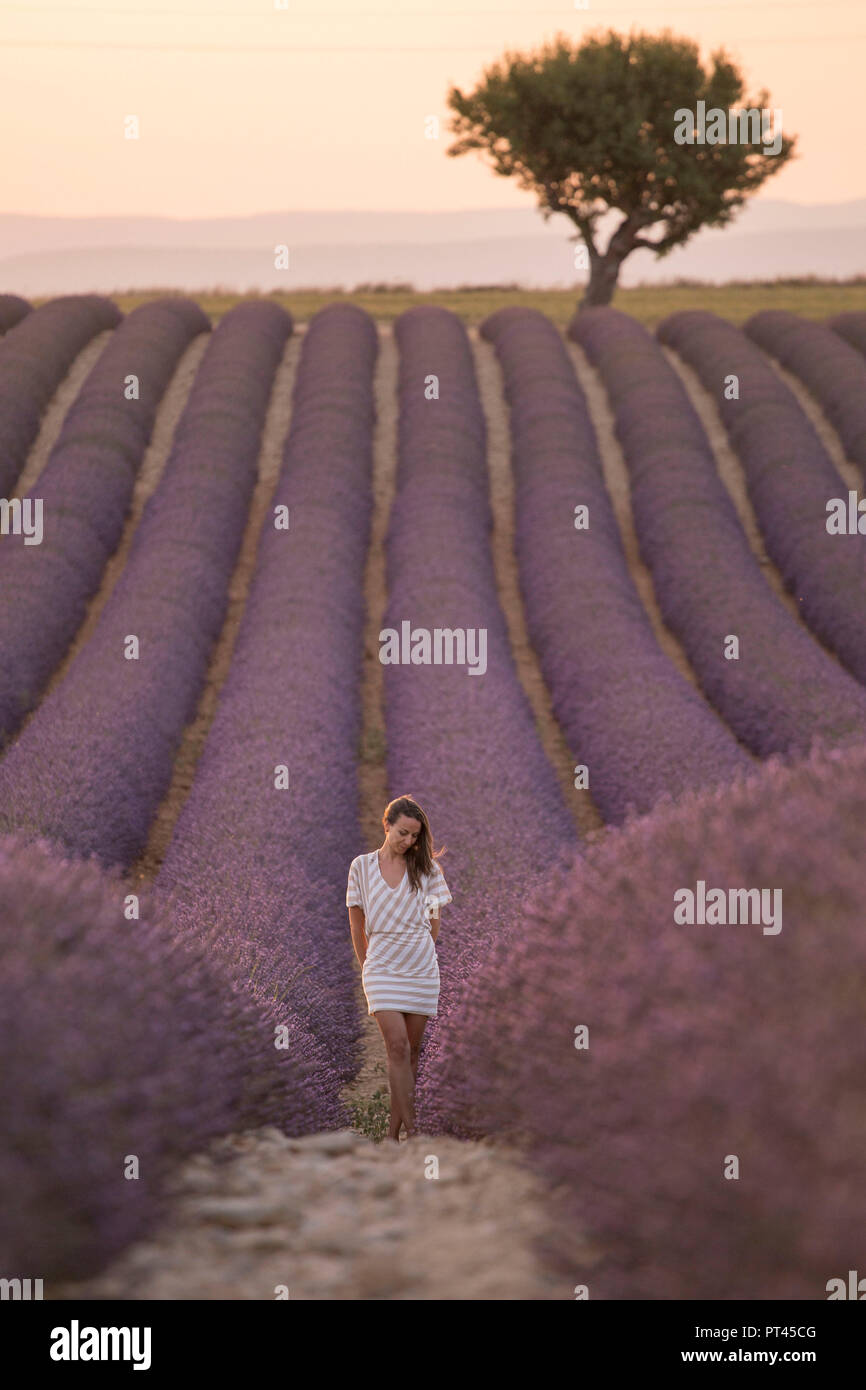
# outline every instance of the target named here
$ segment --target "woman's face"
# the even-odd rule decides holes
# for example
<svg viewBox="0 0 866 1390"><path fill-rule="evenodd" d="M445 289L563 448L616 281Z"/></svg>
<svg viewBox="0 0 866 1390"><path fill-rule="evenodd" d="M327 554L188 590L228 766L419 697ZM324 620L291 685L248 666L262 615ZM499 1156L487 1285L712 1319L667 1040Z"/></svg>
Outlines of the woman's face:
<svg viewBox="0 0 866 1390"><path fill-rule="evenodd" d="M394 853L403 854L416 843L422 828L422 823L417 819L401 814L397 819L393 826L386 826L387 833L386 838L391 849Z"/></svg>

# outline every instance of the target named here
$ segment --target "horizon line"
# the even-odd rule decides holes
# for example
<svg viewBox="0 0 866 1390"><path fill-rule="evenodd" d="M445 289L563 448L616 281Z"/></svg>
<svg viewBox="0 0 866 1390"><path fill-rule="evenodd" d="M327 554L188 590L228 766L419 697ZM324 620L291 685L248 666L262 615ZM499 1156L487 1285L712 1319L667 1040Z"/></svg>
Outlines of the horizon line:
<svg viewBox="0 0 866 1390"><path fill-rule="evenodd" d="M44 220L75 220L98 221L138 219L149 219L176 222L246 220L263 217L302 215L387 216L404 215L427 216L487 213L543 212L540 206L520 208L502 205L493 207L485 206L426 209L418 208L280 208L248 213L223 213L180 216L167 213L142 212L114 213L50 213L0 210L0 217L17 217ZM819 200L813 203L787 198L748 198L740 212L760 201L765 204L771 202L800 207L841 207L866 201L865 194L836 201ZM561 208L550 212L550 216L566 215ZM610 207L605 215L620 210Z"/></svg>

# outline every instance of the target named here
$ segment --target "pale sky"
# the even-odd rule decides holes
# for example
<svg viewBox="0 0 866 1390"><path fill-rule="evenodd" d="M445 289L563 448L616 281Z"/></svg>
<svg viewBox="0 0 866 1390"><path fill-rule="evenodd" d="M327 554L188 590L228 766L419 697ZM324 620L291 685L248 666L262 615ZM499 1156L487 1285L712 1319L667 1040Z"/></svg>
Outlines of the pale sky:
<svg viewBox="0 0 866 1390"><path fill-rule="evenodd" d="M669 5L590 0L588 10L575 9L573 0L353 0L269 0L120 0L89 4L82 0L9 4L0 0L0 211L77 216L123 214L211 217L294 209L447 210L534 206L534 197L492 173L479 154L447 160L446 95L450 83L469 89L505 48L530 50L559 31L575 38L594 29L672 31L699 41L702 60L723 45L745 74L748 98L764 87L783 114L783 130L800 134L798 157L764 186L763 196L817 204L866 197L863 103L866 38L865 0L685 0ZM122 122L131 114L140 120L140 139L124 139ZM424 139L425 116L440 116L440 139Z"/></svg>

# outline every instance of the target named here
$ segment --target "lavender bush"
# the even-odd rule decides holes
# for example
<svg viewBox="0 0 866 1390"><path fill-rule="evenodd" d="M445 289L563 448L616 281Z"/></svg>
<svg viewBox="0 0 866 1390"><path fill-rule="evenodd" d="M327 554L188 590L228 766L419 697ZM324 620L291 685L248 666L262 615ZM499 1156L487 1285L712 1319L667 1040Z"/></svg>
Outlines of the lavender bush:
<svg viewBox="0 0 866 1390"><path fill-rule="evenodd" d="M226 615L228 582L238 554L257 471L259 445L274 376L292 324L284 309L266 301L240 304L222 319L206 349L159 484L144 509L125 568L92 633L61 682L45 700L0 764L0 832L26 827L57 838L81 855L95 853L103 863L129 865L143 848L156 809L170 782L175 751L185 724L193 716L211 649ZM124 643L131 633L140 641L139 659L125 660Z"/></svg>
<svg viewBox="0 0 866 1390"><path fill-rule="evenodd" d="M192 929L214 920L221 925L221 958L262 997L278 1001L283 1019L296 1019L315 1036L327 1058L315 1081L319 1129L349 1122L336 1093L358 1068L360 1039L353 960L345 910L345 878L360 841L355 770L360 729L359 688L364 613L362 587L371 512L373 398L371 382L378 344L372 319L354 306L333 304L315 316L304 337L282 470L261 537L256 569L229 671L188 799L179 818L156 885L175 894L177 918ZM288 507L289 530L275 529L276 508ZM275 787L276 768L287 768L288 789Z"/></svg>
<svg viewBox="0 0 866 1390"><path fill-rule="evenodd" d="M87 603L97 589L106 562L118 544L136 476L152 430L158 404L182 353L196 334L207 329L209 320L192 300L170 299L141 306L128 316L106 347L70 409L43 473L27 496L42 499L44 534L40 544L27 544L24 535L8 535L0 546L0 644L6 656L0 668L0 746L5 743L34 704L84 617ZM140 377L140 399L125 400L123 383L130 372Z"/></svg>
<svg viewBox="0 0 866 1390"><path fill-rule="evenodd" d="M454 1099L454 1130L466 1134L501 1133L526 1143L528 1160L558 1189L564 1205L557 1251L566 1284L587 1283L591 1299L824 1299L827 1281L861 1265L866 1208L861 1168L866 1126L865 944L862 922L864 882L861 827L866 816L866 745L853 750L818 750L794 768L774 760L743 784L688 795L590 846L584 859L539 894L508 954L490 955L467 1007L453 1020L453 1041L440 1077ZM676 891L765 887L782 891L781 931L768 935L761 924L677 925L673 918ZM722 1176L731 1154L739 1160L739 1180Z"/></svg>
<svg viewBox="0 0 866 1390"><path fill-rule="evenodd" d="M429 813L436 841L450 847L441 862L455 901L445 910L438 952L442 977L437 1017L428 1024L419 1069L417 1096L419 1122L426 1130L447 1118L450 1101L435 1080L442 1046L448 1046L448 1017L479 965L523 930L520 901L533 880L574 848L574 828L534 728L533 716L514 669L504 616L499 604L489 541L491 521L484 424L469 340L457 317L443 309L422 306L403 313L394 324L400 351L399 394L399 462L396 494L386 542L389 599L383 626L399 630L404 619L415 628L487 629L486 672L471 676L466 666L387 664L384 669L388 776L391 794L412 793ZM439 400L425 400L425 377L439 376Z"/></svg>
<svg viewBox="0 0 866 1390"><path fill-rule="evenodd" d="M0 333L5 333L15 326L28 314L32 311L32 307L26 299L14 294L0 294Z"/></svg>
<svg viewBox="0 0 866 1390"><path fill-rule="evenodd" d="M258 1007L221 972L207 941L184 936L145 892L138 921L124 915L125 886L116 873L105 874L93 863L64 857L45 842L24 843L19 835L0 839L0 1106L4 1115L0 1178L6 1198L0 1223L0 1271L6 1276L80 1280L97 1272L131 1240L144 1235L164 1214L165 1180L179 1161L221 1134L273 1122L295 1134L309 1131L318 1121L309 1068L294 1055L274 1048L275 1011ZM124 1176L131 1155L139 1161L138 1178Z"/></svg>
<svg viewBox="0 0 866 1390"><path fill-rule="evenodd" d="M621 822L631 810L646 812L662 795L677 795L687 788L724 780L751 768L751 759L659 647L642 603L629 574L617 523L607 492L587 406L561 338L549 320L536 310L508 308L493 313L482 325L482 334L494 343L504 374L510 417L515 491L516 549L529 628L557 714L576 760L588 764L591 793L607 821ZM589 508L589 529L575 531L574 510L579 503Z"/></svg>
<svg viewBox="0 0 866 1390"><path fill-rule="evenodd" d="M866 474L866 361L850 344L828 328L785 311L763 311L752 316L743 327L750 338L801 379L818 402L839 435L847 456Z"/></svg>
<svg viewBox="0 0 866 1390"><path fill-rule="evenodd" d="M762 758L774 752L805 753L816 736L835 742L866 734L866 691L814 641L774 595L751 551L730 498L717 473L714 456L687 393L650 333L628 316L608 307L577 314L568 329L600 372L612 404L631 480L631 495L641 552L653 575L655 590L664 619L683 645L707 695L742 741ZM740 659L727 661L723 655L726 634L739 636Z"/></svg>
<svg viewBox="0 0 866 1390"><path fill-rule="evenodd" d="M866 612L861 601L866 574L866 535L832 535L826 530L828 501L847 497L847 489L803 409L760 351L741 331L712 314L701 311L688 311L672 315L658 326L657 335L692 366L715 401L745 471L750 498L770 556L802 608L803 618L812 630L861 682L866 682ZM739 399L725 399L725 381L734 374L739 380Z"/></svg>
<svg viewBox="0 0 866 1390"><path fill-rule="evenodd" d="M52 397L78 354L94 336L119 324L124 316L112 301L100 295L62 296L27 314L16 324L5 331L0 346L0 496L8 496L15 485L38 433L42 417Z"/></svg>
<svg viewBox="0 0 866 1390"><path fill-rule="evenodd" d="M828 327L843 338L853 347L862 354L866 355L866 312L860 311L853 311L838 314L828 320Z"/></svg>

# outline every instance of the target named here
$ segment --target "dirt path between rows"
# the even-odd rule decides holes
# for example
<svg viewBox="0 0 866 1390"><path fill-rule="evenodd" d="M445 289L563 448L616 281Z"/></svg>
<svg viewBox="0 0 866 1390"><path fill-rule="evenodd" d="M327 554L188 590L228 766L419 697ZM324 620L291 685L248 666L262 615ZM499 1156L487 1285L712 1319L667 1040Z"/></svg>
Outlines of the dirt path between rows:
<svg viewBox="0 0 866 1390"><path fill-rule="evenodd" d="M502 374L494 348L474 328L469 330L480 396L486 424L491 506L493 515L491 546L498 595L506 620L511 650L518 678L532 708L536 730L546 756L559 781L565 803L572 816L580 841L602 831L605 823L588 789L574 789L573 767L585 761L578 748L571 751L553 711L550 693L542 675L540 663L529 638L514 546L515 520L515 494L511 464L509 413Z"/></svg>
<svg viewBox="0 0 866 1390"><path fill-rule="evenodd" d="M823 654L841 670L846 670L837 656L804 621L798 601L786 586L783 576L766 551L761 531L749 495L745 471L737 453L732 446L717 406L695 371L672 349L663 347L666 358L679 377L702 424L715 459L718 473L731 498L749 545L773 593L795 618L804 632L819 645ZM769 359L792 390L814 425L846 485L856 489L859 472L846 460L840 441L818 406L798 381L783 370L774 359Z"/></svg>
<svg viewBox="0 0 866 1390"><path fill-rule="evenodd" d="M37 437L29 452L25 465L11 494L13 497L24 498L37 481L59 436L64 421L86 378L114 333L115 329L108 329L99 333L77 354L70 367L54 394L43 415Z"/></svg>
<svg viewBox="0 0 866 1390"><path fill-rule="evenodd" d="M844 483L846 488L857 492L859 498L863 485L862 471L847 457L841 439L817 400L801 380L783 366L781 362L766 350L761 350L772 368L792 393L814 428Z"/></svg>
<svg viewBox="0 0 866 1390"><path fill-rule="evenodd" d="M183 353L157 411L152 434L134 483L130 507L117 548L106 564L98 590L89 601L84 619L66 652L54 671L37 705L22 719L21 732L38 713L42 703L64 679L72 663L90 639L102 613L126 565L133 539L146 503L157 487L170 453L175 429L190 391L200 361L209 340L209 334L204 333L197 336Z"/></svg>
<svg viewBox="0 0 866 1390"><path fill-rule="evenodd" d="M381 845L384 835L381 817L387 804L396 795L406 794L405 787L392 791L388 783L386 763L387 744L384 699L384 669L379 659L379 633L383 626L387 595L384 545L395 488L397 450L399 353L390 325L379 325L379 349L374 376L375 418L372 480L373 500L370 542L364 579L365 623L360 691L361 715L361 754L358 765L359 822L364 845L347 854L347 866L356 853L370 852ZM375 1101L383 1114L387 1105L388 1083L383 1040L375 1019L369 1013L361 981L361 968L356 959L355 992L362 1023L362 1063L356 1076L340 1095L346 1104L372 1106ZM351 941L346 913L346 943Z"/></svg>
<svg viewBox="0 0 866 1390"><path fill-rule="evenodd" d="M783 578L766 551L760 529L749 496L745 472L738 456L731 445L718 408L695 371L672 349L662 345L662 350L669 364L678 377L702 425L715 460L718 475L730 497L751 550L776 597L800 620L799 608L796 600L785 586Z"/></svg>
<svg viewBox="0 0 866 1390"><path fill-rule="evenodd" d="M170 1215L146 1240L137 1241L98 1278L46 1288L46 1297L57 1299L401 1299L446 1300L572 1298L576 1279L562 1255L555 1201L520 1153L490 1139L477 1144L439 1135L377 1144L357 1128L291 1139L271 1127L223 1138L182 1165L173 1178ZM397 349L389 326L380 326L380 349L375 381L377 420L374 444L372 539L365 579L367 614L364 648L359 806L364 845L372 849L382 841L381 813L394 791L387 786L383 683L378 638L386 597L383 547L396 472ZM227 670L254 567L257 539L278 472L291 410L291 393L302 337L290 338L270 403L260 457L260 472L240 557L231 581L229 614L212 658L196 716L184 733L171 786L157 814L148 844L132 872L137 879L151 880L158 869L192 779ZM355 1080L341 1094L367 1118L387 1108L387 1073L379 1028L368 1013L357 969L356 992L363 1028L363 1061ZM555 726L540 730L550 747L561 736ZM509 607L516 592L513 576L501 598ZM183 406L178 399L164 417L166 428ZM551 717L537 699L536 716L542 725ZM346 950L352 949L346 920ZM505 427L494 419L494 435Z"/></svg>
<svg viewBox="0 0 866 1390"><path fill-rule="evenodd" d="M615 431L615 418L601 376L577 343L566 339L566 345L579 384L585 394L589 415L596 435L604 479L619 528L629 572L642 602L658 644L680 672L704 699L703 692L682 645L665 623L656 598L651 571L642 559L633 517L628 468Z"/></svg>
<svg viewBox="0 0 866 1390"><path fill-rule="evenodd" d="M463 1143L451 1138L418 1136L401 1144L376 1143L348 1129L290 1139L271 1127L221 1140L183 1165L172 1184L172 1216L151 1238L132 1245L102 1276L79 1284L45 1285L46 1299L186 1300L331 1299L389 1300L570 1299L579 1276L546 1268L532 1252L537 1240L557 1241L555 1225L533 1177L491 1143Z"/></svg>
<svg viewBox="0 0 866 1390"><path fill-rule="evenodd" d="M228 607L220 634L211 653L204 684L194 717L184 730L175 759L171 783L157 810L145 848L130 871L132 878L149 882L157 875L172 835L176 821L192 785L196 767L215 713L220 690L228 672L255 566L258 543L265 516L281 469L283 448L289 424L295 375L303 336L296 330L288 339L276 373L263 428L258 461L258 473L240 549L228 586ZM177 424L186 398L176 400L173 412Z"/></svg>

